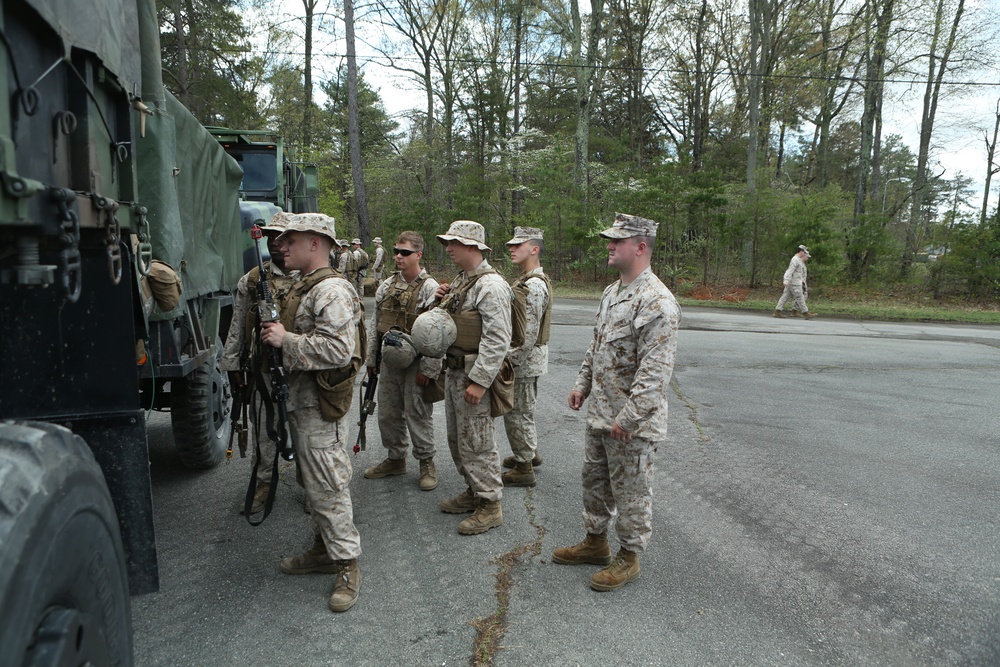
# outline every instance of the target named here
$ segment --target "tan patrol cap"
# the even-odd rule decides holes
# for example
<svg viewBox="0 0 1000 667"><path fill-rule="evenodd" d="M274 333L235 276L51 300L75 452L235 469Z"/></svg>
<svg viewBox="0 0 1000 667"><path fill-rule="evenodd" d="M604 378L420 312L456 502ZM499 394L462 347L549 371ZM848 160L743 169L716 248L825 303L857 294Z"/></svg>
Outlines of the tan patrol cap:
<svg viewBox="0 0 1000 667"><path fill-rule="evenodd" d="M657 232L658 224L652 220L632 215L620 213L616 213L614 222L612 227L601 232L600 236L605 238L614 239L622 239L640 236L655 237Z"/></svg>
<svg viewBox="0 0 1000 667"><path fill-rule="evenodd" d="M529 241L543 241L543 232L541 229L532 227L524 227L516 226L514 233L514 237L505 244L508 245L517 245Z"/></svg>

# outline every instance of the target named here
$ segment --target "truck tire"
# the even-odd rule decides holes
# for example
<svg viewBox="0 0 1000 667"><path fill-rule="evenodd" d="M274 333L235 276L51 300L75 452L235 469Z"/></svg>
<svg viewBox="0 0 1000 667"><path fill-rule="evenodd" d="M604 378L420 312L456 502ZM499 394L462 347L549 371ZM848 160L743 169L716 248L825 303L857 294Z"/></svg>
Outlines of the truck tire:
<svg viewBox="0 0 1000 667"><path fill-rule="evenodd" d="M171 381L171 413L172 429L176 450L183 465L193 469L205 469L214 467L222 461L227 448L231 427L230 416L232 407L230 387L227 374L220 370L218 361L222 354L222 344L220 339L217 343L217 356L194 371L186 378Z"/></svg>
<svg viewBox="0 0 1000 667"><path fill-rule="evenodd" d="M133 657L130 604L125 559L118 521L104 477L85 442L68 430L50 423L0 422L0 662L4 665L132 665Z"/></svg>

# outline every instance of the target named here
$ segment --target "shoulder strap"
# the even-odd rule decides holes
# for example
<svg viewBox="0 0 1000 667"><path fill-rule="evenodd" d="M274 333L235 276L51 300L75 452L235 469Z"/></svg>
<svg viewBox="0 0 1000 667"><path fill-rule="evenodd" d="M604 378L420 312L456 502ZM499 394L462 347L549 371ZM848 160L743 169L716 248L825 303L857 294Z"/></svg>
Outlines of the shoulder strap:
<svg viewBox="0 0 1000 667"><path fill-rule="evenodd" d="M313 287L321 282L331 278L339 277L338 273L329 267L323 267L302 278L292 286L285 299L280 305L280 316L282 324L289 330L293 328L295 316L302 299Z"/></svg>

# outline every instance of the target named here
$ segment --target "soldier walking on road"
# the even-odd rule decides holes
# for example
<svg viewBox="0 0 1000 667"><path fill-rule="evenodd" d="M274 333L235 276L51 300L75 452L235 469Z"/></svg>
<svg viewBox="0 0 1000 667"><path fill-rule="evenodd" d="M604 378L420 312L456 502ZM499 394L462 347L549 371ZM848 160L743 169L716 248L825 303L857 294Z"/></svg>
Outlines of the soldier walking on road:
<svg viewBox="0 0 1000 667"><path fill-rule="evenodd" d="M537 449L537 437L534 418L538 377L547 372L549 330L552 305L550 283L540 264L543 240L543 230L529 227L516 227L513 238L507 243L512 262L520 267L521 273L513 283L514 290L526 290L526 324L523 344L517 348L512 348L508 355L515 368L514 401L512 410L504 416L504 425L513 455L503 460L504 467L513 469L501 475L505 486L535 486L536 482L533 468L542 464L542 458Z"/></svg>
<svg viewBox="0 0 1000 667"><path fill-rule="evenodd" d="M265 323L262 328L261 342L280 349L289 378L290 393L287 403L290 427L303 484L311 509L314 544L304 555L283 558L279 569L288 574L329 573L337 575L329 602L332 612L348 611L356 602L362 582L357 560L361 552L359 534L354 524L349 485L352 473L348 441L348 413L353 395L354 379L364 354L359 329L363 324L363 310L359 297L348 283L329 267L329 254L335 239L333 219L320 214L296 214L287 226L287 231L280 237L287 270L298 270L301 276L282 305L280 322Z"/></svg>
<svg viewBox="0 0 1000 667"><path fill-rule="evenodd" d="M794 312L801 314L806 319L814 318L817 314L809 312L806 302L808 294L806 262L811 256L806 246L800 245L792 258L783 278L784 289L774 311L773 316L777 318L785 317L782 311L785 304L789 298L793 299Z"/></svg>
<svg viewBox="0 0 1000 667"><path fill-rule="evenodd" d="M271 382L268 361L264 355L255 355L254 351L257 323L257 285L260 280L259 267L254 267L239 280L233 306L233 313L222 356L219 363L220 370L227 371L233 393L242 392L249 394L246 398L252 420L257 411L251 407L251 399L258 394L246 391L255 386L254 378L259 367L265 387L270 387ZM267 225L261 228L266 240L271 259L264 262L265 276L275 303L280 305L297 278L298 272L284 273L284 256L278 249L277 239L285 230L290 214L278 211ZM272 479L274 458L276 454L276 445L270 437L261 437L260 427L252 427L253 441L252 463L257 469L257 481L251 509L252 514L263 510ZM248 362L249 377L244 377L243 360ZM244 512L244 503L240 502L240 512ZM256 457L259 449L260 460Z"/></svg>
<svg viewBox="0 0 1000 667"><path fill-rule="evenodd" d="M412 439L413 455L420 463L419 488L426 491L434 490L438 484L433 458L435 454L433 419L433 404L424 400L424 391L440 374L442 360L417 355L409 336L417 316L435 305L435 293L439 285L419 264L423 254L424 240L417 232L408 231L400 234L393 249L394 260L397 271L377 287L375 298L376 305L368 337L367 372L372 378L381 371L381 379L378 386L379 426L382 442L389 453L384 461L365 470L364 477L374 479L406 474L406 452ZM380 368L376 366L377 351L382 348ZM393 340L383 342L387 336Z"/></svg>
<svg viewBox="0 0 1000 667"><path fill-rule="evenodd" d="M612 227L600 233L608 240L609 266L619 271L620 279L604 290L591 343L568 401L572 410L579 410L589 396L582 476L585 540L575 546L555 549L552 561L563 564L596 564L607 565L591 577L591 587L598 591L614 590L639 577L639 556L647 546L652 530L652 486L656 446L666 438L668 387L674 365L680 312L676 299L649 267L658 224L648 219L618 213ZM613 561L606 531L617 513L615 526L620 548Z"/></svg>
<svg viewBox="0 0 1000 667"><path fill-rule="evenodd" d="M474 513L457 525L459 534L479 534L502 524L502 485L500 459L495 439L494 422L491 412L491 387L507 354L511 338L511 306L513 297L510 286L484 259L483 252L491 250L485 243L485 230L478 222L454 221L445 234L436 237L445 245L451 260L462 269L452 284L440 285L436 295L451 315L458 333L446 356L447 375L445 393L448 445L457 468L469 487L459 496L440 503L440 509L447 513Z"/></svg>

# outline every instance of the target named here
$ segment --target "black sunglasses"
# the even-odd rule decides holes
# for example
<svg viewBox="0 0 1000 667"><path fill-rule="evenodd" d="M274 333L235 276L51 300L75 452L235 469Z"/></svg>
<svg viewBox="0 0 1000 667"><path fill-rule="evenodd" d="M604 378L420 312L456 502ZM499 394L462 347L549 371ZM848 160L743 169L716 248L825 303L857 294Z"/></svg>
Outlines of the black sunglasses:
<svg viewBox="0 0 1000 667"><path fill-rule="evenodd" d="M400 255L406 257L419 251L409 249L397 248L393 247L393 255Z"/></svg>

